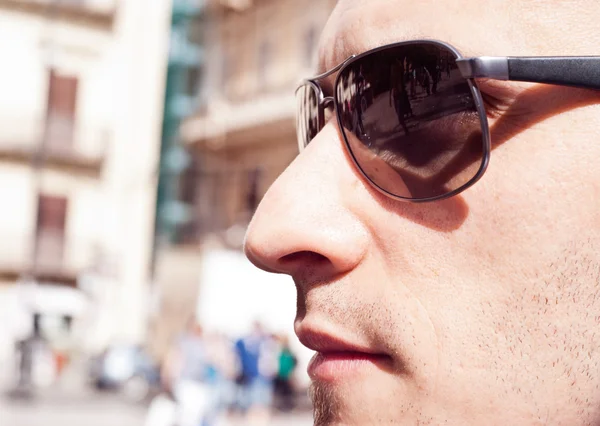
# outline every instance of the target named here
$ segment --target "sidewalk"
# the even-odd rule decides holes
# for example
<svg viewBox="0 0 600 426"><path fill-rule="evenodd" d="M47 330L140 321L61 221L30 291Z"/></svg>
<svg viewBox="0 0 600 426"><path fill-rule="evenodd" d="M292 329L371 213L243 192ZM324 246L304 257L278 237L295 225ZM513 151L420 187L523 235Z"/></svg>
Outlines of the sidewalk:
<svg viewBox="0 0 600 426"><path fill-rule="evenodd" d="M294 413L292 414L280 415L274 416L268 424L268 426L313 426L313 419L312 414L308 413ZM217 426L245 426L249 425L242 419L238 419L236 420L230 420Z"/></svg>
<svg viewBox="0 0 600 426"><path fill-rule="evenodd" d="M70 371L66 371L60 381L51 387L37 390L31 399L10 398L8 388L0 389L0 426L125 426L144 426L148 410L148 405L128 403L122 396L108 392L97 392L88 384L80 366L73 366ZM307 406L307 411L275 415L266 426L309 426L313 424L312 414ZM247 426L248 424L243 418L237 417L218 424L218 426Z"/></svg>
<svg viewBox="0 0 600 426"><path fill-rule="evenodd" d="M143 426L146 418L147 408L123 403L116 395L85 393L78 395L67 395L62 392L51 394L47 393L29 401L11 400L0 394L0 426L15 426ZM279 414L273 417L267 426L311 426L313 422L311 413L307 412L287 414ZM243 418L235 418L219 423L218 426L249 426Z"/></svg>

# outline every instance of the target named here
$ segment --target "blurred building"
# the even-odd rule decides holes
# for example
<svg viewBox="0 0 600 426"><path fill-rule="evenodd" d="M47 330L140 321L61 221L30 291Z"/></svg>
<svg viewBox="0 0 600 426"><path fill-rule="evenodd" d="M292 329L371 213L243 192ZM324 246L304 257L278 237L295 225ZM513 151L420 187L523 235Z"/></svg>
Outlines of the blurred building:
<svg viewBox="0 0 600 426"><path fill-rule="evenodd" d="M171 245L163 248L157 268L157 281L161 290L161 318L179 316L175 323L182 325L194 311L206 326L234 335L246 331L254 319L260 319L275 331L292 332L295 304L295 289L288 277L272 276L257 270L245 259L241 251L244 233L254 211L267 189L298 153L295 131L295 88L300 79L313 74L318 39L326 21L335 4L336 0L208 0L203 27L204 60L200 73L202 83L198 92L194 112L182 123L179 138L190 154L190 163L182 174L177 188L180 201L188 206L189 219L176 226ZM162 340L173 335L167 330L162 331ZM198 303L195 296L199 285Z"/></svg>
<svg viewBox="0 0 600 426"><path fill-rule="evenodd" d="M297 83L314 72L314 62L319 35L336 1L332 0L297 1L293 0L216 0L211 3L211 20L206 42L207 48L206 74L201 94L201 108L186 121L182 129L182 136L194 155L194 163L181 189L181 198L195 206L194 220L179 232L182 242L196 242L210 240L235 248L240 248L244 228L266 190L297 154L294 117L295 109L294 93Z"/></svg>
<svg viewBox="0 0 600 426"><path fill-rule="evenodd" d="M159 153L170 8L169 1L83 0L0 0L0 55L2 62L0 85L0 195L2 209L0 225L0 348L9 350L13 346L4 344L29 332L32 324L27 320L35 313L42 314L42 324L51 329L62 328L66 334L80 332L76 345L93 350L115 341L140 342L145 335L155 206L156 174Z"/></svg>
<svg viewBox="0 0 600 426"><path fill-rule="evenodd" d="M185 326L194 313L197 298L198 276L200 268L198 250L171 244L176 241L177 229L189 220L191 213L189 206L179 198L179 189L182 172L188 168L192 160L181 142L180 125L183 119L193 113L199 102L198 93L206 59L204 44L206 25L205 0L173 0L170 30L170 47L167 66L166 84L157 195L153 266L153 291L151 315L149 319L149 333L147 343L154 356L162 358L173 339Z"/></svg>

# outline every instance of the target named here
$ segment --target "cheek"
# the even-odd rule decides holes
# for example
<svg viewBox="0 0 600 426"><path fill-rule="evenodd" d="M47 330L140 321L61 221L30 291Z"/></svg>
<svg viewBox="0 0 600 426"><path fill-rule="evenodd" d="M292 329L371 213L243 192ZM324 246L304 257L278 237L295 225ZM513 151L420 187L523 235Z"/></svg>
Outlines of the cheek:
<svg viewBox="0 0 600 426"><path fill-rule="evenodd" d="M571 264L599 265L597 250L591 249L585 258L577 258L586 242L600 248L599 194L600 168L591 165L599 156L589 151L600 145L589 135L573 133L569 142L558 132L551 132L546 124L528 130L493 151L491 167L481 181L455 199L464 203L463 218L455 227L432 227L426 219L438 213L440 204L416 209L388 204L385 209L357 209L365 223L369 223L372 237L369 263L378 265L376 274L370 270L364 281L377 283L369 291L381 314L378 323L389 329L386 339L394 349L408 353L421 392L451 411L456 407L471 407L473 416L485 416L498 407L498 418L511 414L525 418L538 415L534 411L546 401L558 401L558 410L573 393L571 384L564 380L570 364L577 365L576 378L583 388L590 385L597 376L588 353L600 344L585 333L599 328L594 315L582 315L581 298L593 296L598 278L589 278L576 295L572 290L578 282L563 277L582 277L583 269L571 268ZM593 301L583 311L600 312L600 302ZM564 127L566 123L557 121L556 128Z"/></svg>
<svg viewBox="0 0 600 426"><path fill-rule="evenodd" d="M474 191L473 204L478 200L484 203L491 203L492 212L498 212L499 216L518 219L517 225L521 224L527 226L540 222L551 225L552 220L561 219L556 225L571 226L572 222L581 223L582 216L598 207L600 200L594 196L600 188L600 168L597 160L600 156L600 107L589 106L575 109L533 124L527 122L525 117L520 123L526 130L520 129L514 137L493 148L489 167L487 173L476 188L484 191Z"/></svg>
<svg viewBox="0 0 600 426"><path fill-rule="evenodd" d="M600 170L597 160L600 156L600 146L596 132L587 131L595 108L582 108L564 116L551 118L529 128L493 150L489 169L480 182L464 194L470 209L469 222L460 230L461 246L478 265L502 271L517 271L521 273L538 273L537 268L545 268L573 240L586 235L592 236L600 227ZM565 133L564 129L574 129L569 133Z"/></svg>
<svg viewBox="0 0 600 426"><path fill-rule="evenodd" d="M464 195L470 211L469 217L460 229L450 235L435 235L436 258L435 269L438 279L421 280L421 295L438 331L442 350L440 365L442 387L457 397L489 396L489 401L499 394L515 395L517 390L522 396L512 403L518 408L527 400L544 401L544 396L553 395L546 400L563 401L573 390L570 382L577 382L580 389L593 388L597 375L595 350L600 344L593 331L599 328L600 302L596 296L600 264L597 249L600 245L597 187L600 178L587 157L597 157L581 147L595 143L581 134L572 136L578 143L574 149L558 136L550 138L546 132L534 130L511 142L520 146L506 145L494 151L492 166L482 181Z"/></svg>

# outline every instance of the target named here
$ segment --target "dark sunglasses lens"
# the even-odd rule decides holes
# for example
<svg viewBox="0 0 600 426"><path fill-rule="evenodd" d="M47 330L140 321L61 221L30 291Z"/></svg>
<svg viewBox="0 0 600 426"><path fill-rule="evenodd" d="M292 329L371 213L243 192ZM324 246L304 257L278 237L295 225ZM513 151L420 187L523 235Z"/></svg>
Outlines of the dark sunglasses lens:
<svg viewBox="0 0 600 426"><path fill-rule="evenodd" d="M297 107L297 134L299 147L302 149L315 137L319 130L318 125L318 100L315 89L310 84L305 84L298 89L296 93Z"/></svg>
<svg viewBox="0 0 600 426"><path fill-rule="evenodd" d="M457 69L455 52L439 44L426 42L398 46L380 50L357 59L339 74L336 94L341 128L351 153L362 172L379 188L393 195L409 199L423 199L441 196L463 187L476 176L483 163L484 143L481 128L481 122L470 85Z"/></svg>

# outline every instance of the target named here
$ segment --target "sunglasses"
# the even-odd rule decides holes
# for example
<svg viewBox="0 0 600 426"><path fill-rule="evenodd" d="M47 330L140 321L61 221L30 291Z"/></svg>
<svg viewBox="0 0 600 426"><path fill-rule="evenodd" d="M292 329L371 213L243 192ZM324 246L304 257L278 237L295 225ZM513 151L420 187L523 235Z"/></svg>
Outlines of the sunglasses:
<svg viewBox="0 0 600 426"><path fill-rule="evenodd" d="M296 91L297 107L296 125L299 149L303 150L324 126L334 111L348 152L359 171L375 188L391 198L416 202L436 201L453 196L465 190L481 178L489 163L491 148L490 133L482 95L474 78L534 82L600 90L600 57L483 57L463 58L457 50L446 43L432 40L419 40L390 44L351 57L331 70L302 82ZM331 96L325 96L318 81L337 73Z"/></svg>

